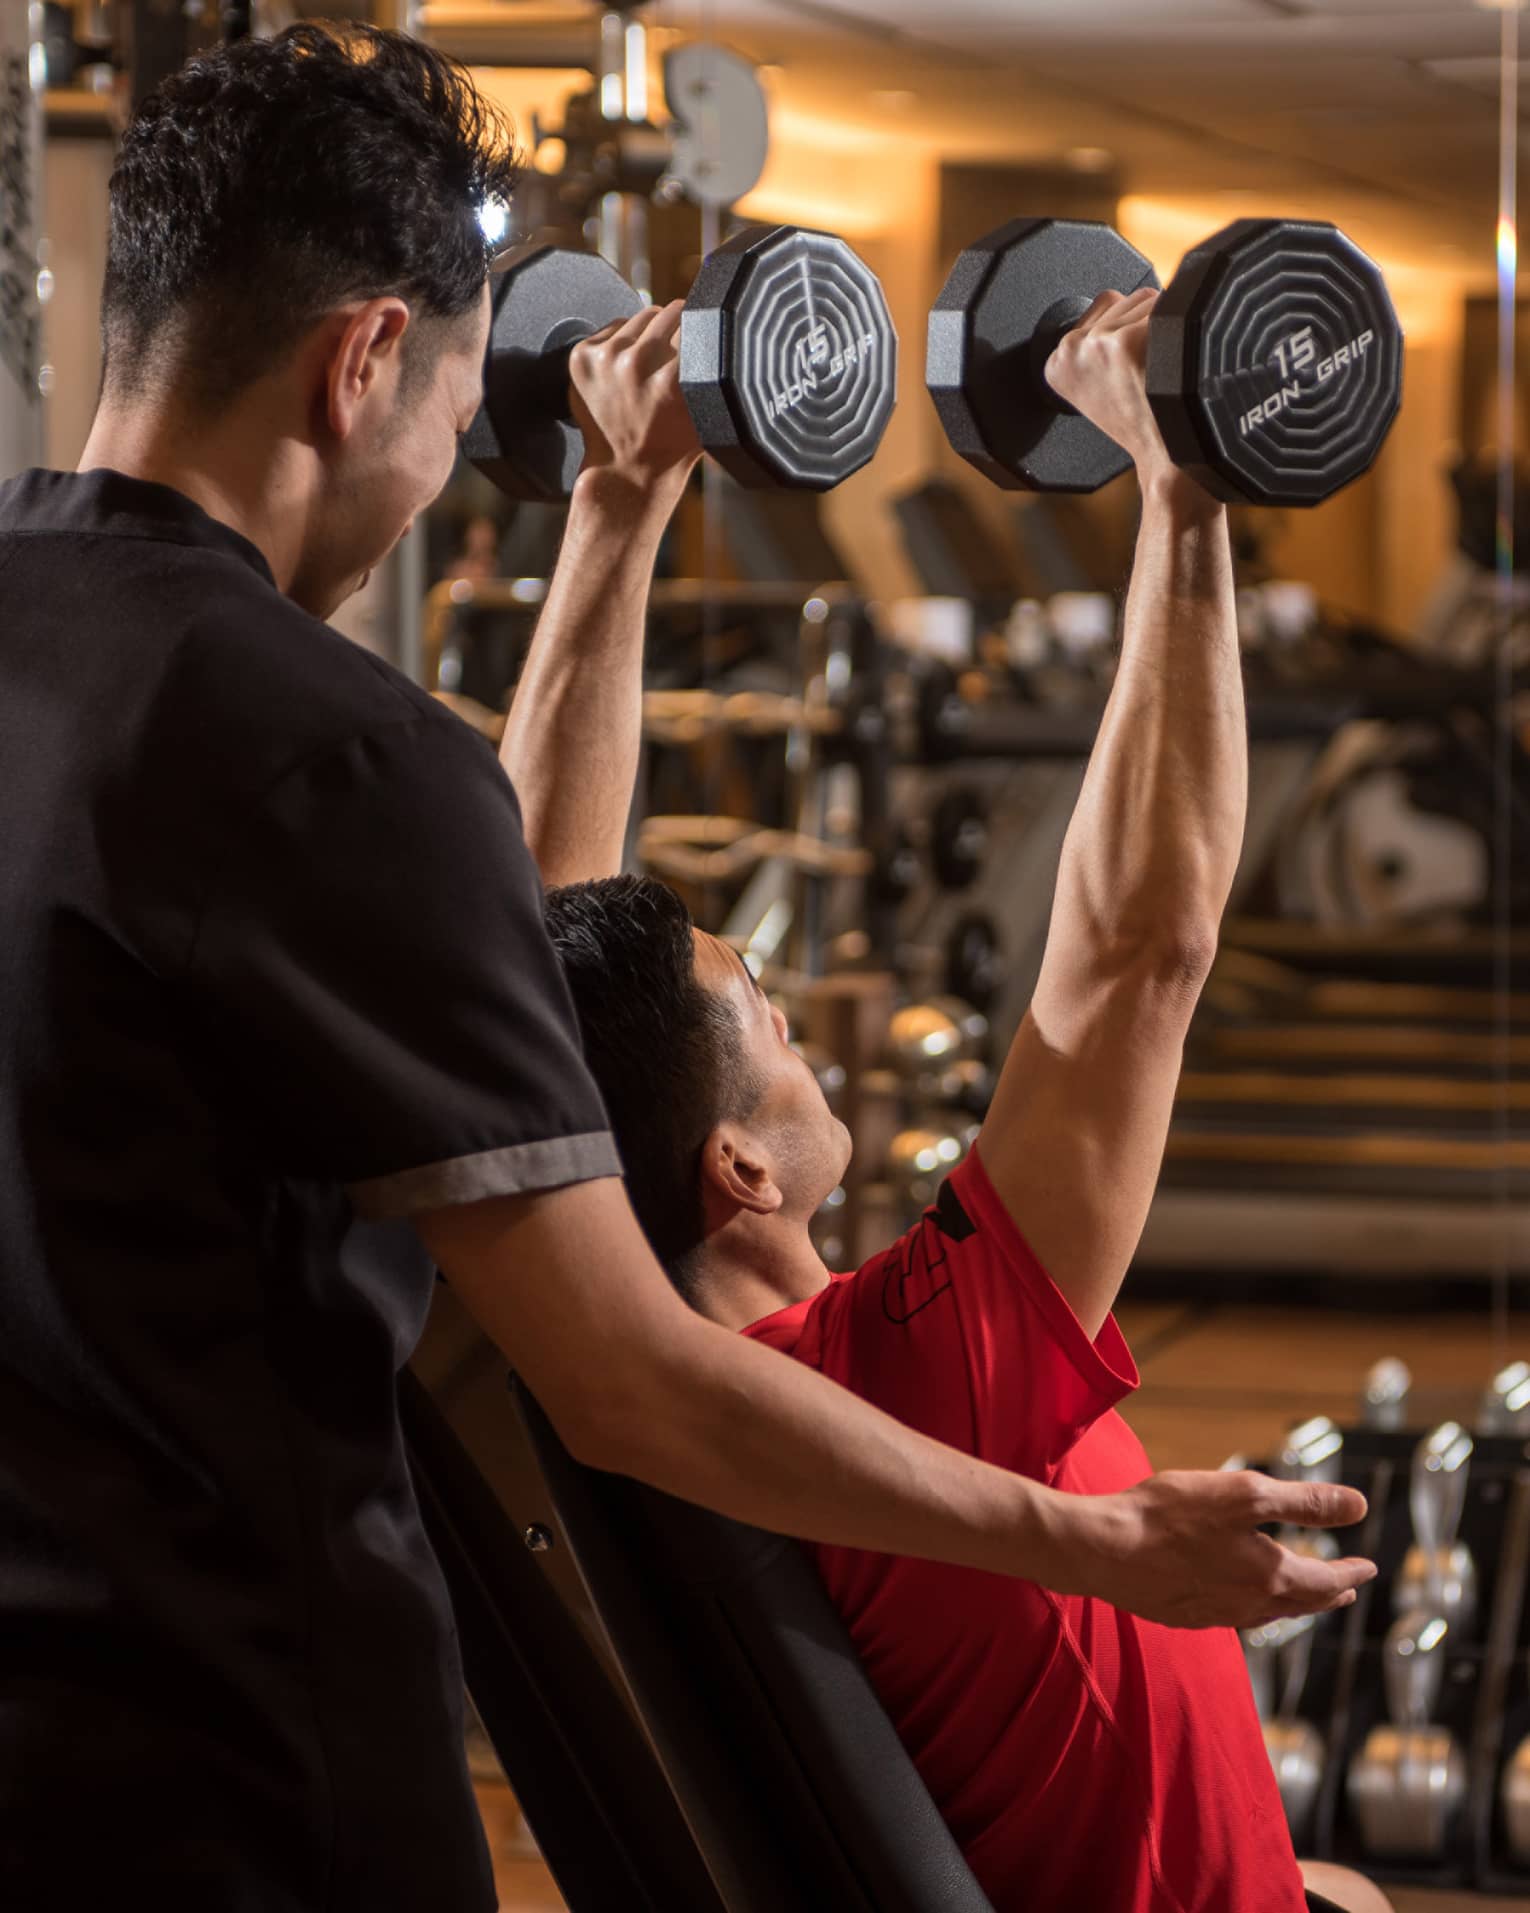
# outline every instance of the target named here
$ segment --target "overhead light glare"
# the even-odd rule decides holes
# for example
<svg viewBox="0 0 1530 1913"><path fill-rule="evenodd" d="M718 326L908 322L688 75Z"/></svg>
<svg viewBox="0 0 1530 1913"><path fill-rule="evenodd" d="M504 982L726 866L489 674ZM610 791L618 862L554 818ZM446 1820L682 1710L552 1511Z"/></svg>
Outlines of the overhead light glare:
<svg viewBox="0 0 1530 1913"><path fill-rule="evenodd" d="M486 243L491 247L497 246L504 240L509 228L509 209L504 200L496 197L485 197L478 209L478 220Z"/></svg>
<svg viewBox="0 0 1530 1913"><path fill-rule="evenodd" d="M1108 172L1115 165L1115 155L1108 149L1096 146L1078 146L1066 150L1063 156L1064 163L1069 169L1083 173L1098 174Z"/></svg>

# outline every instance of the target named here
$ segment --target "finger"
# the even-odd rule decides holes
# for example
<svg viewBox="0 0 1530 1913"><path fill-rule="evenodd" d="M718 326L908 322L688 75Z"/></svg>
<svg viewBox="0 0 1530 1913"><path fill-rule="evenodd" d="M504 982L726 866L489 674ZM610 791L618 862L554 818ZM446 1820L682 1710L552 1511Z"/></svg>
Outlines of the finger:
<svg viewBox="0 0 1530 1913"><path fill-rule="evenodd" d="M1142 317L1158 295L1154 288L1140 288L1128 295L1109 289L1100 293L1077 322L1070 329L1070 333L1082 336L1117 329Z"/></svg>
<svg viewBox="0 0 1530 1913"><path fill-rule="evenodd" d="M574 356L589 352L596 348L603 348L612 356L624 353L640 342L655 320L661 317L664 309L648 305L623 320L614 321L575 345Z"/></svg>
<svg viewBox="0 0 1530 1913"><path fill-rule="evenodd" d="M648 371L676 356L678 336L684 309L684 300L677 300L660 310L653 322L633 349L642 370Z"/></svg>
<svg viewBox="0 0 1530 1913"><path fill-rule="evenodd" d="M1089 333L1109 315L1123 300L1125 296L1113 290L1108 289L1099 293L1083 314L1069 329L1069 334L1083 335Z"/></svg>
<svg viewBox="0 0 1530 1913"><path fill-rule="evenodd" d="M1248 1484L1251 1518L1255 1523L1278 1522L1309 1528L1333 1528L1353 1526L1364 1520L1368 1507L1365 1496L1357 1489L1338 1484L1280 1481L1268 1476L1249 1474L1230 1478Z"/></svg>
<svg viewBox="0 0 1530 1913"><path fill-rule="evenodd" d="M1122 296L1100 316L1095 329L1099 331L1119 330L1127 325L1140 322L1150 314L1160 295L1157 288L1143 287Z"/></svg>
<svg viewBox="0 0 1530 1913"><path fill-rule="evenodd" d="M1323 1615L1344 1610L1355 1603L1358 1594L1353 1590L1344 1590L1330 1597L1303 1594L1286 1597L1272 1597L1272 1603L1260 1609L1257 1618L1243 1625L1246 1632L1269 1627L1283 1621Z"/></svg>
<svg viewBox="0 0 1530 1913"><path fill-rule="evenodd" d="M1335 1561L1327 1561L1281 1549L1281 1559L1271 1592L1271 1598L1289 1612L1317 1612L1340 1603L1341 1597L1352 1599L1359 1589L1375 1578L1377 1570L1374 1563L1359 1557L1348 1557Z"/></svg>

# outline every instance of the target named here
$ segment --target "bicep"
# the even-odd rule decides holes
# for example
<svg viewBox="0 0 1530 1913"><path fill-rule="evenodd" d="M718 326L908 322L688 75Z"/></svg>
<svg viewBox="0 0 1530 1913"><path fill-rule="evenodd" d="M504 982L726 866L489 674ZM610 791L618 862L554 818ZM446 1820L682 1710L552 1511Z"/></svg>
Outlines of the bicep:
<svg viewBox="0 0 1530 1913"><path fill-rule="evenodd" d="M1066 995L1042 982L1014 1040L981 1137L982 1158L994 1187L1034 1252L1092 1339L1104 1324L1137 1246L1158 1180L1195 991L1190 978L1153 968L1145 961L1084 989L1074 978Z"/></svg>

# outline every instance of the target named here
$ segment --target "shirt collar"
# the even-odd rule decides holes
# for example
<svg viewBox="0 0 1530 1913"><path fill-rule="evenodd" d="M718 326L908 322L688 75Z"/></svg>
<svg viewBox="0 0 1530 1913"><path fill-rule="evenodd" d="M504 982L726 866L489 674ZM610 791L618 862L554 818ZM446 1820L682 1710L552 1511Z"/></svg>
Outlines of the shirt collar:
<svg viewBox="0 0 1530 1913"><path fill-rule="evenodd" d="M275 580L266 558L252 542L176 490L104 469L75 473L36 469L0 486L0 535L10 531L40 531L138 538L222 551L251 567L274 588Z"/></svg>

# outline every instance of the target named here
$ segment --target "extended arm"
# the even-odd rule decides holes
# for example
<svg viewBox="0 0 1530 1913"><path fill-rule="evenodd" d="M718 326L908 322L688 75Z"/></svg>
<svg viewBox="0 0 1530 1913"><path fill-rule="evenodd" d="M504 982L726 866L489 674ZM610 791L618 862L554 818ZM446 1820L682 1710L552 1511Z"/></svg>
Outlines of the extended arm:
<svg viewBox="0 0 1530 1913"><path fill-rule="evenodd" d="M436 1212L418 1223L427 1246L485 1332L525 1376L574 1454L738 1518L798 1536L900 1554L917 1555L1030 1578L1063 1592L1090 1593L1153 1619L1185 1625L1240 1623L1339 1604L1372 1571L1363 1563L1327 1563L1289 1554L1254 1528L1273 1519L1328 1526L1358 1520L1365 1503L1350 1489L1275 1482L1251 1475L1163 1475L1118 1496L1063 1495L918 1435L803 1365L701 1318L677 1296L648 1250L619 1183L608 1179L529 1198L505 1198Z"/></svg>
<svg viewBox="0 0 1530 1913"><path fill-rule="evenodd" d="M675 342L679 308L645 311L615 331L576 348L571 362L576 412L586 436L587 458L574 488L562 550L504 733L500 757L521 801L527 842L548 886L617 874L640 750L642 657L648 593L661 537L699 452L678 387Z"/></svg>
<svg viewBox="0 0 1530 1913"><path fill-rule="evenodd" d="M1210 963L1241 847L1248 785L1245 718L1225 512L1170 465L1147 403L1142 369L1153 294L1106 295L1055 356L1048 375L1059 389L1133 454L1144 502L1119 668L1063 849L1046 951L1032 1005L1017 1034L981 1139L985 1165L1028 1241L1091 1335L1103 1325L1138 1242L1159 1172L1188 1023Z"/></svg>

